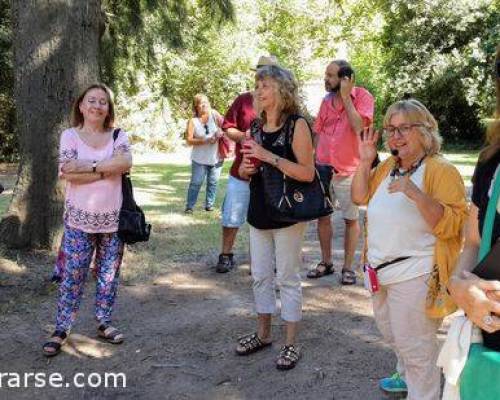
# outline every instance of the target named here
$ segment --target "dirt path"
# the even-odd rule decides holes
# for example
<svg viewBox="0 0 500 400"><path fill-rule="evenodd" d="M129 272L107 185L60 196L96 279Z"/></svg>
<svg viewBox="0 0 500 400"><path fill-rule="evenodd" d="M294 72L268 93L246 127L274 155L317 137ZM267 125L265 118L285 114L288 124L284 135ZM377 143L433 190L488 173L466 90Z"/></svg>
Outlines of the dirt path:
<svg viewBox="0 0 500 400"><path fill-rule="evenodd" d="M89 285L72 335L62 354L49 361L41 354L40 347L52 325L56 293L43 294L37 302L1 317L0 338L2 345L0 372L30 372L61 373L69 383L76 373L122 372L126 374L126 388L26 388L5 389L5 377L0 392L0 399L287 399L386 399L376 387L376 381L391 372L395 361L393 355L383 344L374 325L367 294L361 286L341 287L338 283L338 274L318 280L304 280L304 320L300 336L303 358L294 370L282 373L274 368L274 361L283 337L281 321L276 317L274 324L274 343L272 348L248 357L238 357L233 353L236 337L254 330L253 299L247 259L232 273L224 275L217 274L207 266L211 259L201 259L197 264L173 264L151 284L120 287L114 320L127 334L127 341L119 347L96 341L92 316L93 288ZM307 265L318 260L319 253L314 224L310 225L304 248L304 277ZM334 249L339 250L342 237L336 237ZM342 252L336 250L335 257L339 262Z"/></svg>

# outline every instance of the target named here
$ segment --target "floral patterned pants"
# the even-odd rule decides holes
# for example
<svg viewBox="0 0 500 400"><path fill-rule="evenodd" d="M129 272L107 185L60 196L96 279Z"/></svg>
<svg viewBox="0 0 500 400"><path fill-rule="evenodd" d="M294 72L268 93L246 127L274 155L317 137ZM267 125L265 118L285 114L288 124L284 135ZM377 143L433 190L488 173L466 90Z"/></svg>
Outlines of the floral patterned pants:
<svg viewBox="0 0 500 400"><path fill-rule="evenodd" d="M96 284L96 294L95 311L97 321L101 324L110 324L112 311L118 287L120 267L122 260L124 245L116 233L88 233L66 226L60 250L64 253L64 266L59 287L56 322L56 330L69 332L74 322L81 300L92 257L95 250Z"/></svg>

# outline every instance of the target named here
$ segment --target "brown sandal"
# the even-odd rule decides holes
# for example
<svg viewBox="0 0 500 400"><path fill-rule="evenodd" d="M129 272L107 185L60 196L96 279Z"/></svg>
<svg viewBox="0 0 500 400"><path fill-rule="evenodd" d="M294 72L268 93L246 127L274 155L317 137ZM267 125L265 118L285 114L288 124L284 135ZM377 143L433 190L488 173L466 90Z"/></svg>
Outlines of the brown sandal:
<svg viewBox="0 0 500 400"><path fill-rule="evenodd" d="M322 277L326 275L329 275L334 273L335 272L332 263L327 263L323 261L322 261L316 265L313 269L309 270L307 274L307 278L314 279Z"/></svg>
<svg viewBox="0 0 500 400"><path fill-rule="evenodd" d="M243 356L251 354L256 352L272 344L272 342L264 342L259 338L257 333L253 333L243 337L238 340L238 345L242 347L243 351L236 348L236 354Z"/></svg>

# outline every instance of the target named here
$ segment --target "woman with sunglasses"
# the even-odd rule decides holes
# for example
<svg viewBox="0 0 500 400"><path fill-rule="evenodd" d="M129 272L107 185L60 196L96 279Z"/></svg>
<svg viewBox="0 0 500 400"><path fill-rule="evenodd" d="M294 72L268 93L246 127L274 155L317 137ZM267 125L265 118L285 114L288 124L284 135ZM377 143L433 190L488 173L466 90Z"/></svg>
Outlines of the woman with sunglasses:
<svg viewBox="0 0 500 400"><path fill-rule="evenodd" d="M187 144L193 147L191 155L192 165L192 170L190 183L188 189L185 213L192 213L197 200L200 189L206 177L207 181L206 190L205 211L212 211L215 203L218 182L222 168L223 160L219 157L218 146L218 142L223 134L221 129L222 119L221 115L216 111L211 109L210 103L207 97L203 94L198 94L194 96L193 105L193 112L194 116L188 121L186 139Z"/></svg>
<svg viewBox="0 0 500 400"><path fill-rule="evenodd" d="M378 134L367 128L362 132L359 147L361 161L353 180L352 189L353 202L367 205L367 257L364 274L370 277L374 315L378 328L397 356L397 373L389 378L380 379L379 386L387 392L408 392L408 400L438 400L440 396L440 371L436 364L438 352L437 330L441 323L442 318L455 310L455 306L446 290L446 286L458 258L462 242L462 228L467 214L464 184L458 170L439 154L441 141L436 120L422 103L412 99L397 102L389 107L384 118L384 130L386 146L393 155L372 170L371 165L376 156Z"/></svg>

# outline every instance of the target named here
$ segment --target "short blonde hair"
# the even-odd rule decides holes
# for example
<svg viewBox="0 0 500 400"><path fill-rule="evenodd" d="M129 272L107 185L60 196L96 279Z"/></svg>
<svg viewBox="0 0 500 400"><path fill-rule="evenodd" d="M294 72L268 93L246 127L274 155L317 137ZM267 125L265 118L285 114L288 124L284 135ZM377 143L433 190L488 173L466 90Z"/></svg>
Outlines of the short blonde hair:
<svg viewBox="0 0 500 400"><path fill-rule="evenodd" d="M429 156L437 154L440 152L442 142L442 138L438 130L438 126L437 122L433 116L429 111L422 103L415 99L406 99L394 103L388 108L384 117L383 124L384 128L388 126L391 119L395 114L401 114L407 119L410 124L423 124L416 127L420 134L425 153ZM387 142L388 138L386 136L385 141L386 148L389 149Z"/></svg>
<svg viewBox="0 0 500 400"><path fill-rule="evenodd" d="M281 67L273 65L268 65L258 69L255 75L255 82L262 81L267 78L270 79L276 83L278 99L278 106L280 114L280 119L283 123L289 115L298 114L300 111L300 100L298 92L298 85L291 71ZM254 107L259 118L261 118L264 123L266 122L266 115L255 95L254 97Z"/></svg>

